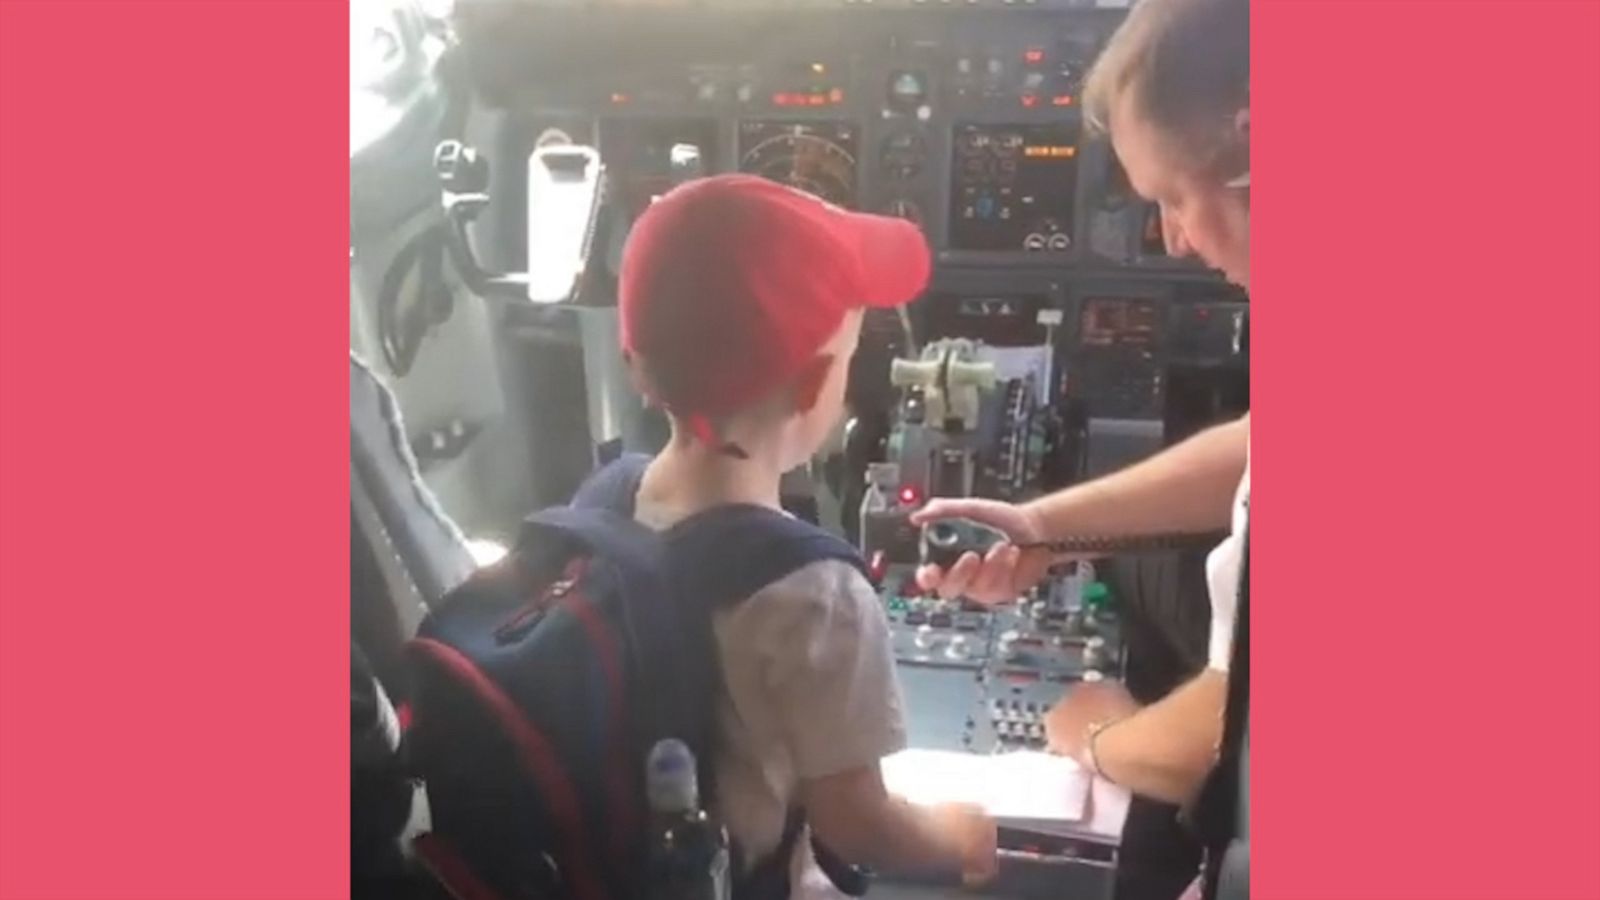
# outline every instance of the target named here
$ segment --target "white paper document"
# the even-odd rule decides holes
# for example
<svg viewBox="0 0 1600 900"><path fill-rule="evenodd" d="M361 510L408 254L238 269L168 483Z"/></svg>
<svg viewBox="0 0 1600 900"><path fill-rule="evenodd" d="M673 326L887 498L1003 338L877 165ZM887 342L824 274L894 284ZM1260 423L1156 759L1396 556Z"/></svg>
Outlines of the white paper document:
<svg viewBox="0 0 1600 900"><path fill-rule="evenodd" d="M1081 823L1087 818L1092 776L1069 757L1026 751L989 755L922 749L909 749L882 760L882 770L888 792L922 806L946 803L971 803L982 807L995 819L1035 823Z"/></svg>
<svg viewBox="0 0 1600 900"><path fill-rule="evenodd" d="M1025 378L1031 374L1034 378L1034 401L1041 406L1047 404L1049 399L1046 394L1053 348L1048 346L1014 347L999 347L985 346L979 355L981 360L994 363L997 377L1002 381Z"/></svg>

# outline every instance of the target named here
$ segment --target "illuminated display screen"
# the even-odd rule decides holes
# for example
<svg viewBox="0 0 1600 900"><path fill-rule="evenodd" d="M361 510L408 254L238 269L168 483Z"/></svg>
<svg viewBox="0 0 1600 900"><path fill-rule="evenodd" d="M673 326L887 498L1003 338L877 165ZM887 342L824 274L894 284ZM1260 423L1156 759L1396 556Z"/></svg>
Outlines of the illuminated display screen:
<svg viewBox="0 0 1600 900"><path fill-rule="evenodd" d="M1048 145L1043 144L1031 146L1026 145L1022 148L1024 157L1030 159L1071 159L1076 156L1077 147L1069 145Z"/></svg>
<svg viewBox="0 0 1600 900"><path fill-rule="evenodd" d="M854 126L834 122L785 123L756 121L740 123L740 171L761 176L808 192L843 208L854 209L857 205L857 140Z"/></svg>
<svg viewBox="0 0 1600 900"><path fill-rule="evenodd" d="M839 67L816 61L810 62L792 62L774 67L769 85L771 103L777 107L820 108L840 106L845 100L844 85L838 73Z"/></svg>
<svg viewBox="0 0 1600 900"><path fill-rule="evenodd" d="M1080 343L1084 346L1148 346L1154 343L1161 323L1157 305L1148 301L1109 299L1091 299L1084 304L1080 322Z"/></svg>
<svg viewBox="0 0 1600 900"><path fill-rule="evenodd" d="M950 217L950 248L967 251L1063 253L1072 248L1078 176L1079 125L1073 123L995 126L963 125L956 130Z"/></svg>
<svg viewBox="0 0 1600 900"><path fill-rule="evenodd" d="M600 147L630 218L640 213L653 199L669 190L676 182L688 180L717 170L716 149L716 123L711 120L685 119L648 120L638 119L602 120L600 127Z"/></svg>

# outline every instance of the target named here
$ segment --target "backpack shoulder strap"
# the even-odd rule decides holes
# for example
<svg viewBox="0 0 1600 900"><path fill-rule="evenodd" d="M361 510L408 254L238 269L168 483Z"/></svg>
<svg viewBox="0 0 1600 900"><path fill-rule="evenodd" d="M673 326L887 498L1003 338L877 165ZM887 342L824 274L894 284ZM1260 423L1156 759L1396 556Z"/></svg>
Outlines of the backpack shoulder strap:
<svg viewBox="0 0 1600 900"><path fill-rule="evenodd" d="M740 603L761 589L812 563L828 560L844 562L866 576L867 566L858 551L842 538L776 510L750 505L732 505L707 511L682 522L666 533L665 548L675 593L684 603L698 604L707 623L715 610ZM796 844L805 833L803 809L790 809L781 841L772 853L758 862L736 888L739 900L780 900L789 896L789 865ZM828 879L846 896L860 896L866 891L866 875L843 862L813 838L813 852Z"/></svg>
<svg viewBox="0 0 1600 900"><path fill-rule="evenodd" d="M606 508L569 506L547 508L532 515L524 521L517 544L517 554L527 566L536 567L577 554L605 557L623 580L622 588L629 592L655 593L661 565L661 543L654 533L628 516Z"/></svg>
<svg viewBox="0 0 1600 900"><path fill-rule="evenodd" d="M741 602L764 587L812 563L827 560L843 562L866 574L865 562L854 547L836 535L772 509L751 505L731 505L710 510L685 520L665 533L665 548L676 589L713 609Z"/></svg>
<svg viewBox="0 0 1600 900"><path fill-rule="evenodd" d="M577 490L570 505L576 508L594 508L607 509L631 518L634 513L635 497L651 458L643 454L625 454L617 459L601 467L591 474Z"/></svg>

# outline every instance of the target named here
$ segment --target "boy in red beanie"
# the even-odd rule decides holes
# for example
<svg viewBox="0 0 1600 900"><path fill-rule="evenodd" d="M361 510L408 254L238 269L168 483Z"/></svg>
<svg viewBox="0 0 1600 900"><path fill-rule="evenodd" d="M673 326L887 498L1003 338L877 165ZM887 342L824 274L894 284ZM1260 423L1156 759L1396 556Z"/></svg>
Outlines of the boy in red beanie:
<svg viewBox="0 0 1600 900"><path fill-rule="evenodd" d="M864 308L905 305L923 291L930 273L930 256L919 230L905 221L846 212L799 191L751 176L727 175L691 182L657 201L637 220L624 254L620 276L621 338L639 388L670 415L673 438L644 472L633 504L636 519L659 530L718 505L748 504L778 509L780 477L811 459L842 415L849 362L856 348ZM801 807L820 842L849 863L894 871L946 872L976 882L992 877L995 864L995 824L967 807L919 808L887 794L878 763L905 745L904 719L886 619L876 592L859 570L842 561L826 560L805 566L715 616L714 629L725 686L718 713L718 811L750 864L780 847L788 809ZM799 841L791 872L796 897L828 892L805 841Z"/></svg>

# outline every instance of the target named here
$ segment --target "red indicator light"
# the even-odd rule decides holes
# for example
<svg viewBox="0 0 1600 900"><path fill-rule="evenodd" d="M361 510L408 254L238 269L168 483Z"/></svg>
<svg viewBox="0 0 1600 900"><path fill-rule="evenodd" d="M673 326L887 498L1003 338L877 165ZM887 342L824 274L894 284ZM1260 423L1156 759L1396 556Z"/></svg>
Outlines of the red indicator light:
<svg viewBox="0 0 1600 900"><path fill-rule="evenodd" d="M1036 106L1038 101L1038 96L1031 94L1025 94L1021 96L1022 106L1026 108L1032 108Z"/></svg>
<svg viewBox="0 0 1600 900"><path fill-rule="evenodd" d="M1061 107L1070 106L1073 102L1073 98L1069 95L1058 95L1052 98L1052 106Z"/></svg>
<svg viewBox="0 0 1600 900"><path fill-rule="evenodd" d="M899 497L903 505L914 505L918 499L918 492L913 486L906 486L901 489Z"/></svg>
<svg viewBox="0 0 1600 900"><path fill-rule="evenodd" d="M1030 48L1024 52L1024 59L1027 64L1038 64L1042 62L1044 58L1044 50L1037 48Z"/></svg>

